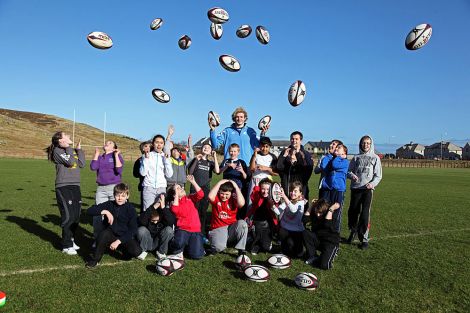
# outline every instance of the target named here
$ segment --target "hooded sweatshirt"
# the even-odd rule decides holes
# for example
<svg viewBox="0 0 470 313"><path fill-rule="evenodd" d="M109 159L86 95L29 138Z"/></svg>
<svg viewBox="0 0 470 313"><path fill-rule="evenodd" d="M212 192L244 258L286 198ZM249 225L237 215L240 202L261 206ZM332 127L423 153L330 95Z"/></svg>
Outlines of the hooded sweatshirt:
<svg viewBox="0 0 470 313"><path fill-rule="evenodd" d="M382 170L380 158L375 154L374 143L371 138L371 146L368 152L363 151L361 145L361 141L359 144L359 149L360 153L354 156L349 165L348 174L348 178L352 178L352 174L354 174L358 177L358 181L351 180L351 189L366 189L366 184L371 183L374 189L378 185L382 178Z"/></svg>

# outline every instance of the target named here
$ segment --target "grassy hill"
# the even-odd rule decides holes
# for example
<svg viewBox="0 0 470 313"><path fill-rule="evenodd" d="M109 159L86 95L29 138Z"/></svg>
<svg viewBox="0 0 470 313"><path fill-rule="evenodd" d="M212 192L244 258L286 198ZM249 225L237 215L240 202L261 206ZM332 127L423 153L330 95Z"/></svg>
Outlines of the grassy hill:
<svg viewBox="0 0 470 313"><path fill-rule="evenodd" d="M63 130L72 134L73 121L56 116L39 113L27 112L4 109L0 108L0 157L39 158L47 158L43 149L49 145L53 134L57 131ZM88 159L92 158L95 150L94 146L102 147L103 143L103 131L97 128L81 123L75 123L75 140L81 139L84 150ZM139 143L136 139L119 134L107 133L106 140L111 140L115 141L126 159L137 157L140 153L138 149Z"/></svg>

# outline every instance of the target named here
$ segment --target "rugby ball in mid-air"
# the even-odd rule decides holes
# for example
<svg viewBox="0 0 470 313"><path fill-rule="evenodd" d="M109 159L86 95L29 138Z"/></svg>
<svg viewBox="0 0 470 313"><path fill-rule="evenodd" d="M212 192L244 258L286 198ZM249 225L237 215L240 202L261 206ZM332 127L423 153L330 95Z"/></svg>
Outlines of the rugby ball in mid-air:
<svg viewBox="0 0 470 313"><path fill-rule="evenodd" d="M186 35L184 35L178 40L178 44L181 49L184 50L188 49L191 45L192 42L190 37Z"/></svg>
<svg viewBox="0 0 470 313"><path fill-rule="evenodd" d="M425 45L426 45L430 38L432 34L432 28L430 24L420 24L410 31L410 32L407 36L405 42L405 47L409 50L416 50L421 48Z"/></svg>
<svg viewBox="0 0 470 313"><path fill-rule="evenodd" d="M91 32L91 33L87 35L87 39L90 44L94 47L100 49L108 49L112 47L113 46L113 42L110 36L103 32Z"/></svg>
<svg viewBox="0 0 470 313"><path fill-rule="evenodd" d="M240 270L244 270L246 267L251 265L252 263L250 258L245 254L240 254L236 259L236 267Z"/></svg>
<svg viewBox="0 0 470 313"><path fill-rule="evenodd" d="M270 39L270 35L266 28L263 26L257 26L256 29L256 36L258 40L260 43L265 45L269 43Z"/></svg>
<svg viewBox="0 0 470 313"><path fill-rule="evenodd" d="M166 258L162 258L157 261L156 266L157 273L163 276L171 276L175 271L175 270L172 263L170 259Z"/></svg>
<svg viewBox="0 0 470 313"><path fill-rule="evenodd" d="M251 266L247 266L244 270L244 273L247 278L252 281L259 282L265 282L269 280L270 276L269 270L265 267L260 265L249 265Z"/></svg>
<svg viewBox="0 0 470 313"><path fill-rule="evenodd" d="M156 100L161 103L167 103L170 101L170 97L168 93L161 89L156 88L152 90L152 94L155 100Z"/></svg>
<svg viewBox="0 0 470 313"><path fill-rule="evenodd" d="M237 29L236 34L239 38L245 38L249 36L251 34L252 30L251 26L247 25L242 25Z"/></svg>
<svg viewBox="0 0 470 313"><path fill-rule="evenodd" d="M152 30L156 30L162 26L163 22L164 21L160 18L157 18L155 19L151 22L150 27Z"/></svg>
<svg viewBox="0 0 470 313"><path fill-rule="evenodd" d="M293 106L297 106L301 104L303 102L306 95L306 89L305 85L302 81L298 80L297 80L290 86L288 94L288 99L289 103Z"/></svg>
<svg viewBox="0 0 470 313"><path fill-rule="evenodd" d="M281 192L282 188L280 184L276 182L277 183L273 183L271 187L271 198L273 201L273 202L277 204L278 203L281 201Z"/></svg>
<svg viewBox="0 0 470 313"><path fill-rule="evenodd" d="M261 130L266 127L270 125L271 121L271 116L269 115L267 115L260 119L260 120L258 124L258 129Z"/></svg>
<svg viewBox="0 0 470 313"><path fill-rule="evenodd" d="M207 14L210 21L217 24L222 24L228 21L229 19L229 15L227 11L223 9L218 7L214 7L209 10Z"/></svg>
<svg viewBox="0 0 470 313"><path fill-rule="evenodd" d="M173 267L174 271L182 270L185 266L185 262L184 258L177 257L176 255L168 255L167 258L171 263Z"/></svg>
<svg viewBox="0 0 470 313"><path fill-rule="evenodd" d="M315 290L318 288L319 284L317 277L313 274L311 273L304 272L297 274L294 280L296 285L301 289L308 290Z"/></svg>
<svg viewBox="0 0 470 313"><path fill-rule="evenodd" d="M216 127L220 125L220 119L219 115L215 112L213 111L209 111L208 116L208 120L209 126L211 126Z"/></svg>
<svg viewBox="0 0 470 313"><path fill-rule="evenodd" d="M285 269L290 267L291 265L291 259L287 256L283 254L275 254L270 257L269 257L267 261L269 265L273 268L280 269Z"/></svg>
<svg viewBox="0 0 470 313"><path fill-rule="evenodd" d="M211 35L214 39L219 40L222 36L223 32L223 28L221 24L211 23L210 30Z"/></svg>
<svg viewBox="0 0 470 313"><path fill-rule="evenodd" d="M239 71L241 67L239 61L234 57L230 55L221 55L219 58L219 62L224 69L231 72L235 72Z"/></svg>

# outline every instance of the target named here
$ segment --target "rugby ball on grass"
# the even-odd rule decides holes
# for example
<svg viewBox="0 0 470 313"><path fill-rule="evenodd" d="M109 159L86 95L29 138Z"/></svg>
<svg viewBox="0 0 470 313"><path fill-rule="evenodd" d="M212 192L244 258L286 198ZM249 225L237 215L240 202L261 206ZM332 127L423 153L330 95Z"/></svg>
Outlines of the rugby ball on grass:
<svg viewBox="0 0 470 313"><path fill-rule="evenodd" d="M210 30L211 35L215 40L219 40L222 36L223 32L223 28L221 24L211 23Z"/></svg>
<svg viewBox="0 0 470 313"><path fill-rule="evenodd" d="M240 254L236 259L236 267L240 270L244 270L246 267L251 265L252 263L250 258L245 254Z"/></svg>
<svg viewBox="0 0 470 313"><path fill-rule="evenodd" d="M220 125L220 119L219 115L215 112L213 111L209 111L208 116L208 120L209 126L211 126L216 127Z"/></svg>
<svg viewBox="0 0 470 313"><path fill-rule="evenodd" d="M192 42L190 37L186 35L184 35L178 40L178 44L181 49L184 50L188 49L191 45Z"/></svg>
<svg viewBox="0 0 470 313"><path fill-rule="evenodd" d="M87 39L90 44L94 47L100 49L108 49L112 47L113 46L113 42L110 36L103 32L92 32L87 35Z"/></svg>
<svg viewBox="0 0 470 313"><path fill-rule="evenodd" d="M291 265L291 259L287 256L283 254L275 254L270 257L269 257L267 261L269 265L273 268L280 269L285 269L290 267Z"/></svg>
<svg viewBox="0 0 470 313"><path fill-rule="evenodd" d="M303 102L306 95L306 89L305 85L302 81L298 80L297 80L290 86L288 94L288 99L289 103L293 106L297 106L301 104Z"/></svg>
<svg viewBox="0 0 470 313"><path fill-rule="evenodd" d="M269 115L267 115L260 119L260 120L258 124L258 128L259 130L263 130L263 128L270 125L271 121L271 116Z"/></svg>
<svg viewBox="0 0 470 313"><path fill-rule="evenodd" d="M231 72L235 72L239 71L241 67L239 61L234 57L230 55L221 55L219 58L219 62L224 69Z"/></svg>
<svg viewBox="0 0 470 313"><path fill-rule="evenodd" d="M173 267L174 271L182 270L185 266L185 262L184 258L177 257L176 255L168 255L167 258L171 263Z"/></svg>
<svg viewBox="0 0 470 313"><path fill-rule="evenodd" d="M294 280L298 288L306 290L315 290L318 288L319 284L317 277L313 274L311 273L304 272L297 274L297 275Z"/></svg>
<svg viewBox="0 0 470 313"><path fill-rule="evenodd" d="M269 43L270 39L270 37L269 33L265 27L263 26L257 26L256 29L256 36L258 40L260 43L265 45Z"/></svg>
<svg viewBox="0 0 470 313"><path fill-rule="evenodd" d="M405 42L405 47L409 50L416 50L421 48L425 45L426 45L430 38L432 34L432 28L430 24L420 24L410 31L410 32L407 36Z"/></svg>
<svg viewBox="0 0 470 313"><path fill-rule="evenodd" d="M229 19L229 15L227 11L223 9L218 7L214 7L209 10L207 14L210 21L217 24L222 24L228 21Z"/></svg>
<svg viewBox="0 0 470 313"><path fill-rule="evenodd" d="M175 271L175 270L172 263L170 259L166 258L161 258L163 259L159 259L156 264L156 269L158 273L159 274L163 276L171 276Z"/></svg>
<svg viewBox="0 0 470 313"><path fill-rule="evenodd" d="M252 30L251 26L247 25L242 25L237 29L236 34L239 38L245 38L249 36L251 34Z"/></svg>
<svg viewBox="0 0 470 313"><path fill-rule="evenodd" d="M150 27L152 30L156 30L162 26L163 22L164 21L160 18L157 18L155 19L151 22Z"/></svg>
<svg viewBox="0 0 470 313"><path fill-rule="evenodd" d="M156 88L152 90L152 94L155 100L156 100L161 103L167 103L170 101L170 97L168 93L161 89Z"/></svg>
<svg viewBox="0 0 470 313"><path fill-rule="evenodd" d="M251 266L247 266L244 270L244 273L248 280L249 280L257 282L265 282L269 280L270 279L270 275L269 271L266 267L259 265L249 265Z"/></svg>

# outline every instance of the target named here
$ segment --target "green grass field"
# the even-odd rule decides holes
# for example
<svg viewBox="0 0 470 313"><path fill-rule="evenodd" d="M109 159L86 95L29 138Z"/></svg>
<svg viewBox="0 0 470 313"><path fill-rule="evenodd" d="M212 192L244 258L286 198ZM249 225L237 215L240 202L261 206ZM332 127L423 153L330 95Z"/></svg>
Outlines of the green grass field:
<svg viewBox="0 0 470 313"><path fill-rule="evenodd" d="M79 256L66 256L59 251L60 241L59 215L54 192L54 166L47 161L0 159L0 289L7 294L7 302L0 312L266 312L470 312L470 169L385 169L383 181L374 195L370 249L364 252L353 245L342 245L333 270L325 271L315 269L296 260L291 268L284 270L271 270L271 280L265 283L256 283L244 280L233 268L234 253L223 254L197 261L186 261L186 268L170 277L163 277L154 273L154 258L150 256L144 261L122 261L106 254L101 267L92 271L85 269L84 260L89 252L91 231L90 218L83 213L77 242L82 248ZM293 277L301 271L310 271L319 276L320 288L313 292L299 290L293 284ZM94 203L95 175L87 168L82 171L82 195L85 209ZM138 203L137 181L131 175L131 165L125 167L124 181L131 184L131 201ZM262 253L252 257L255 263L264 262L268 256ZM345 218L350 197L347 192L343 215ZM310 187L314 192L318 177L312 177ZM344 217L342 235L347 236L346 221Z"/></svg>

